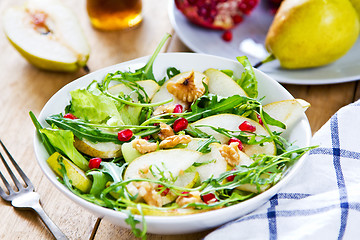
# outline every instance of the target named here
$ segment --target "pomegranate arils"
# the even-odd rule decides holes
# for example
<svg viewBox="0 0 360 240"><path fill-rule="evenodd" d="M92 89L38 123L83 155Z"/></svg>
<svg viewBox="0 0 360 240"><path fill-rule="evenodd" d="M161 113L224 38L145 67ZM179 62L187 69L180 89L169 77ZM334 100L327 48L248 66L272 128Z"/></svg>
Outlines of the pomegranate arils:
<svg viewBox="0 0 360 240"><path fill-rule="evenodd" d="M149 140L150 138L150 136L146 136L142 137L142 139Z"/></svg>
<svg viewBox="0 0 360 240"><path fill-rule="evenodd" d="M224 32L222 36L222 39L225 41L230 42L232 39L232 32L228 30Z"/></svg>
<svg viewBox="0 0 360 240"><path fill-rule="evenodd" d="M133 132L129 129L124 129L126 130L122 130L118 132L118 140L120 141L124 141L124 142L128 141L132 138L133 134Z"/></svg>
<svg viewBox="0 0 360 240"><path fill-rule="evenodd" d="M259 124L261 124L263 127L263 122L260 115L258 114L256 114L256 116L258 120Z"/></svg>
<svg viewBox="0 0 360 240"><path fill-rule="evenodd" d="M179 104L177 104L174 108L173 113L182 113L183 111L183 106Z"/></svg>
<svg viewBox="0 0 360 240"><path fill-rule="evenodd" d="M243 15L248 14L254 9L257 4L259 0L175 0L176 7L186 16L188 20L202 27L220 30L226 30L231 29L238 24L242 22Z"/></svg>
<svg viewBox="0 0 360 240"><path fill-rule="evenodd" d="M168 188L166 188L165 190L163 185L158 185L158 190L163 192L160 193L162 194L160 195L165 196L169 193L170 189Z"/></svg>
<svg viewBox="0 0 360 240"><path fill-rule="evenodd" d="M244 121L243 123L239 125L239 128L241 131L254 132L256 131L256 127L252 125L247 121Z"/></svg>
<svg viewBox="0 0 360 240"><path fill-rule="evenodd" d="M70 113L68 113L63 116L64 118L73 119L79 119L77 117Z"/></svg>
<svg viewBox="0 0 360 240"><path fill-rule="evenodd" d="M201 196L203 201L207 204L212 203L218 201L213 193L209 193Z"/></svg>
<svg viewBox="0 0 360 240"><path fill-rule="evenodd" d="M231 175L225 178L230 182L234 180L235 176L236 175Z"/></svg>
<svg viewBox="0 0 360 240"><path fill-rule="evenodd" d="M234 137L233 137L229 139L231 140L228 141L228 145L229 145L233 142L235 142L239 143L238 147L241 152L243 150L243 146L242 142L238 139Z"/></svg>
<svg viewBox="0 0 360 240"><path fill-rule="evenodd" d="M100 166L102 159L100 158L93 158L89 160L89 168L92 169L98 169Z"/></svg>
<svg viewBox="0 0 360 240"><path fill-rule="evenodd" d="M176 119L174 123L173 124L173 130L176 132L182 131L182 130L186 129L188 125L188 121L184 118L180 117L181 118Z"/></svg>

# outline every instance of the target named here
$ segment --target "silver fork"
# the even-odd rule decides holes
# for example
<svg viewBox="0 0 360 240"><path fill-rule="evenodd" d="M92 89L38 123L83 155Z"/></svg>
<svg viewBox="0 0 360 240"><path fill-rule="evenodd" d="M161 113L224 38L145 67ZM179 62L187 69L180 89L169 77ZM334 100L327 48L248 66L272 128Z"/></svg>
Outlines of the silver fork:
<svg viewBox="0 0 360 240"><path fill-rule="evenodd" d="M26 184L24 187L16 177L12 171L4 157L0 151L0 157L4 165L12 179L18 190L14 190L8 182L0 170L0 176L2 180L8 191L7 193L0 187L0 196L6 201L11 202L12 206L16 208L23 209L30 209L35 211L39 215L41 219L48 228L55 238L63 240L68 239L65 235L54 223L48 216L44 211L40 204L40 197L38 193L34 189L33 185L29 179L21 169L15 161L0 139L0 144L4 150L10 161Z"/></svg>

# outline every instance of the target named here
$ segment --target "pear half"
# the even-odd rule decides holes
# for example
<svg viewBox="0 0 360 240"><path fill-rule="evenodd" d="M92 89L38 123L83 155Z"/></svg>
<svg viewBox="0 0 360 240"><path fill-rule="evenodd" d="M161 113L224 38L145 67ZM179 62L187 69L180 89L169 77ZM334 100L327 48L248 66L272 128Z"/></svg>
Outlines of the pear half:
<svg viewBox="0 0 360 240"><path fill-rule="evenodd" d="M60 1L54 0L29 0L21 7L16 7L10 8L3 14L3 28L7 37L12 44L20 53L24 57L32 64L38 68L55 71L64 71L69 72L74 71L86 65L90 51L89 47L79 23L76 17L71 10L64 6Z"/></svg>

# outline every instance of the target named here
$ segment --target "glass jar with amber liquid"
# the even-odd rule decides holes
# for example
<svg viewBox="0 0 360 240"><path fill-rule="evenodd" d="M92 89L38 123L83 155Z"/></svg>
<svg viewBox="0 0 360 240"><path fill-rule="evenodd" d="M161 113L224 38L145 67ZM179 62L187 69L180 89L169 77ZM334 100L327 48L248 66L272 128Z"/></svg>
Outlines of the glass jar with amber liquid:
<svg viewBox="0 0 360 240"><path fill-rule="evenodd" d="M87 0L87 11L91 22L94 27L101 30L115 30L126 29L134 27L138 25L142 20L141 12L142 10L142 0Z"/></svg>

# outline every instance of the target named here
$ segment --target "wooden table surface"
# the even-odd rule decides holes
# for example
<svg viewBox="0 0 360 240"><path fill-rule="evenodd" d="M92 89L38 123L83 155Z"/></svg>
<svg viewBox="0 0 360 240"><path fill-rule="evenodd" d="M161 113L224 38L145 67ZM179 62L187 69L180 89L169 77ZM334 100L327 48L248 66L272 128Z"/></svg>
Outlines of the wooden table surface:
<svg viewBox="0 0 360 240"><path fill-rule="evenodd" d="M42 204L46 212L70 239L135 239L129 230L116 226L105 220L98 219L89 212L76 205L57 190L44 175L36 162L33 149L33 139L34 127L28 114L31 109L37 116L48 99L62 87L77 78L85 74L82 70L75 73L55 73L38 70L26 62L10 44L0 30L0 134L1 138L20 165L32 181L40 195ZM173 36L162 51L169 52L190 51L180 40L170 24L167 9L168 0L144 0L143 13L145 21L137 28L129 31L103 32L95 30L91 27L85 8L85 0L62 0L65 4L76 10L77 15L88 39L92 50L88 65L92 71L114 64L151 54L164 34L169 31ZM314 86L284 85L294 97L304 99L311 103L312 107L307 112L313 134L341 107L357 100L360 96L358 82L351 82L341 84ZM52 236L33 212L15 210L10 204L0 199L0 239L52 239ZM165 236L148 234L148 239L198 239L204 236L207 232L179 236ZM19 4L21 0L0 0L0 12L10 5Z"/></svg>

